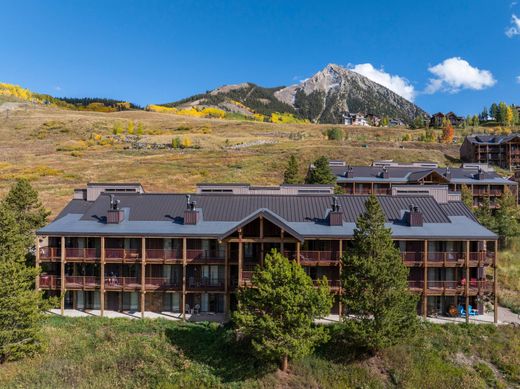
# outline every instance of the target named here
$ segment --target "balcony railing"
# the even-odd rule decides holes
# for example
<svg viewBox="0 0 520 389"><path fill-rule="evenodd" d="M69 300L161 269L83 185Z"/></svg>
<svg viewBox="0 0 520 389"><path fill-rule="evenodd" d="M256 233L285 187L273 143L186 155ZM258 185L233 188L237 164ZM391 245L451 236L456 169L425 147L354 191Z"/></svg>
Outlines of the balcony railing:
<svg viewBox="0 0 520 389"><path fill-rule="evenodd" d="M192 261L205 261L210 260L223 261L225 258L225 250L213 250L191 249L187 249L186 252L187 260Z"/></svg>
<svg viewBox="0 0 520 389"><path fill-rule="evenodd" d="M318 251L300 250L300 262L337 262L340 258L340 253L337 251Z"/></svg>
<svg viewBox="0 0 520 389"><path fill-rule="evenodd" d="M182 289L182 283L178 280L171 279L167 277L145 277L145 286L147 290L162 289Z"/></svg>
<svg viewBox="0 0 520 389"><path fill-rule="evenodd" d="M43 274L39 276L39 280L40 288L45 289L57 289L61 287L61 280L59 276Z"/></svg>
<svg viewBox="0 0 520 389"><path fill-rule="evenodd" d="M140 277L125 277L105 276L105 289L116 289L114 290L123 289L137 289L141 287L141 281Z"/></svg>
<svg viewBox="0 0 520 389"><path fill-rule="evenodd" d="M61 248L57 247L50 247L44 246L46 247L40 247L39 251L40 259L60 259L61 257Z"/></svg>
<svg viewBox="0 0 520 389"><path fill-rule="evenodd" d="M95 276L65 276L65 287L68 289L75 289L92 288L99 287L100 283L100 278Z"/></svg>
<svg viewBox="0 0 520 389"><path fill-rule="evenodd" d="M204 277L200 278L192 277L187 277L187 288L191 290L200 290L198 289L206 290L219 290L224 288L225 283L223 278L213 279Z"/></svg>
<svg viewBox="0 0 520 389"><path fill-rule="evenodd" d="M65 255L67 259L96 259L100 257L100 250L95 248L66 248L65 251Z"/></svg>
<svg viewBox="0 0 520 389"><path fill-rule="evenodd" d="M465 258L465 253L461 252L428 252L427 259L428 257L428 262L439 263L453 263L464 262Z"/></svg>
<svg viewBox="0 0 520 389"><path fill-rule="evenodd" d="M445 293L448 292L454 292L465 293L465 280L451 280L447 281L427 280L427 289L431 292ZM486 280L482 280L470 279L468 286L468 290L470 293L491 292L493 289L493 283ZM410 280L408 283L410 289L414 290L423 290L424 286L424 280Z"/></svg>
<svg viewBox="0 0 520 389"><path fill-rule="evenodd" d="M401 252L401 256L403 261L407 264L418 264L423 263L424 257L424 253L422 252L415 252L411 251L413 252Z"/></svg>
<svg viewBox="0 0 520 389"><path fill-rule="evenodd" d="M139 260L141 256L141 249L133 249L111 248L106 248L105 251L105 258L107 261L116 260Z"/></svg>
<svg viewBox="0 0 520 389"><path fill-rule="evenodd" d="M182 252L181 250L169 249L146 249L146 259L153 260L163 260L182 259Z"/></svg>

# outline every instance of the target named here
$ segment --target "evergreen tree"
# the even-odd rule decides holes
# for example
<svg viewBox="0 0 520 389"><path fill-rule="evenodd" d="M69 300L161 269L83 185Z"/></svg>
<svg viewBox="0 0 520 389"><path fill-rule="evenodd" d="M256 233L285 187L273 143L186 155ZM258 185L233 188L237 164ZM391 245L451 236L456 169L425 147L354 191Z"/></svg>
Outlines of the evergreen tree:
<svg viewBox="0 0 520 389"><path fill-rule="evenodd" d="M345 304L346 316L344 320L345 335L348 342L360 350L372 353L405 339L415 331L417 324L416 304L418 299L408 290L408 271L403 262L398 249L394 246L390 229L384 227L385 217L376 196L371 196L365 204L366 210L357 220L352 251L345 254L343 258L342 280L344 291L343 296Z"/></svg>
<svg viewBox="0 0 520 389"><path fill-rule="evenodd" d="M24 179L19 179L11 188L4 200L6 207L13 211L20 226L22 234L24 235L27 249L32 245L34 237L34 232L45 225L50 212L45 209L38 197L38 193L33 188L28 180Z"/></svg>
<svg viewBox="0 0 520 389"><path fill-rule="evenodd" d="M462 185L461 192L461 199L464 204L471 210L473 207L473 195L471 189L466 185Z"/></svg>
<svg viewBox="0 0 520 389"><path fill-rule="evenodd" d="M308 175L306 179L306 184L325 184L332 185L336 184L336 178L331 169L328 160L325 156L322 156L313 162L314 167L310 169Z"/></svg>
<svg viewBox="0 0 520 389"><path fill-rule="evenodd" d="M492 231L496 230L496 222L491 210L490 201L488 196L486 196L475 212L475 216L479 222L481 224L487 228Z"/></svg>
<svg viewBox="0 0 520 389"><path fill-rule="evenodd" d="M498 106L496 103L493 103L490 108L490 113L493 118L497 121L499 121L498 118L499 107Z"/></svg>
<svg viewBox="0 0 520 389"><path fill-rule="evenodd" d="M296 155L290 155L286 170L284 172L284 184L297 184L299 183L298 172L299 169L297 160L295 156Z"/></svg>
<svg viewBox="0 0 520 389"><path fill-rule="evenodd" d="M238 293L238 308L233 317L239 333L250 339L254 350L265 359L281 362L281 370L286 370L289 359L308 355L317 344L327 340L325 329L321 326L314 326L315 319L328 315L332 306L332 296L325 278L320 281L316 289L313 282L300 265L284 257L274 249L270 254L266 255L263 268L257 267L252 277L253 288L241 288Z"/></svg>
<svg viewBox="0 0 520 389"><path fill-rule="evenodd" d="M499 235L502 245L507 243L508 238L518 236L520 232L519 215L518 205L515 197L507 187L504 192L497 202L497 208L495 214L495 227L493 231Z"/></svg>
<svg viewBox="0 0 520 389"><path fill-rule="evenodd" d="M42 345L41 325L43 318L42 310L44 306L41 293L34 289L34 280L39 271L35 268L26 266L25 259L27 251L24 227L19 222L17 213L8 208L5 202L0 205L0 281L0 330L0 363L5 361L18 359L26 355L30 355L38 351Z"/></svg>
<svg viewBox="0 0 520 389"><path fill-rule="evenodd" d="M488 112L487 107L484 107L483 110L480 115L480 119L483 121L487 120Z"/></svg>

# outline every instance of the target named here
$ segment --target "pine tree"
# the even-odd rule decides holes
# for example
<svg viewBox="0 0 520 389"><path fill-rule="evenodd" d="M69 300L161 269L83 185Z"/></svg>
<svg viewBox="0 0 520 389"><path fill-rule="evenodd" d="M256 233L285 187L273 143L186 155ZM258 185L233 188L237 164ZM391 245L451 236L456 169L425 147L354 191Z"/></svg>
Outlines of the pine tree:
<svg viewBox="0 0 520 389"><path fill-rule="evenodd" d="M493 103L490 108L490 113L493 118L497 121L499 121L499 117L498 119L499 113L499 108L497 104L495 103Z"/></svg>
<svg viewBox="0 0 520 389"><path fill-rule="evenodd" d="M4 200L7 207L13 211L20 226L22 234L24 235L27 249L31 246L33 242L34 232L45 225L50 212L45 209L38 197L38 193L33 188L28 180L24 179L19 179L11 188Z"/></svg>
<svg viewBox="0 0 520 389"><path fill-rule="evenodd" d="M286 170L284 172L284 184L298 184L299 182L298 173L299 169L297 160L295 156L296 155L291 155L289 158Z"/></svg>
<svg viewBox="0 0 520 389"><path fill-rule="evenodd" d="M506 244L508 239L515 236L518 236L520 232L519 215L519 210L516 198L507 187L504 192L497 202L497 208L495 214L495 227L493 231L499 235L502 245Z"/></svg>
<svg viewBox="0 0 520 389"><path fill-rule="evenodd" d="M321 184L334 185L336 182L336 178L331 169L328 160L325 156L321 156L313 163L314 167L310 169L308 175L306 179L306 184Z"/></svg>
<svg viewBox="0 0 520 389"><path fill-rule="evenodd" d="M313 282L300 265L284 257L274 249L270 254L266 255L263 268L257 267L252 277L253 288L241 288L238 293L238 308L234 315L234 321L237 327L237 331L251 341L252 346L258 355L266 359L280 362L282 370L287 370L288 360L310 354L317 344L327 340L327 334L323 327L314 325L315 319L328 315L332 306L332 296L325 278L320 281L316 289Z"/></svg>
<svg viewBox="0 0 520 389"><path fill-rule="evenodd" d="M471 210L473 207L473 195L471 189L466 185L462 185L461 190L461 199L464 204Z"/></svg>
<svg viewBox="0 0 520 389"><path fill-rule="evenodd" d="M26 266L25 259L27 251L24 228L19 224L17 213L8 208L7 203L1 203L0 208L0 281L0 330L0 363L5 361L18 359L26 355L30 355L38 351L42 346L41 324L43 319L42 310L44 306L41 293L34 289L34 280L39 271L35 268Z"/></svg>
<svg viewBox="0 0 520 389"><path fill-rule="evenodd" d="M486 196L475 212L475 216L479 222L481 224L487 228L492 231L496 230L496 221L492 213L489 197Z"/></svg>
<svg viewBox="0 0 520 389"><path fill-rule="evenodd" d="M343 322L347 341L358 349L372 354L383 348L397 343L405 339L415 331L417 324L416 304L418 299L408 290L408 270L403 263L398 249L394 246L390 229L384 227L385 217L376 196L371 196L365 204L366 210L357 220L352 251L345 254L343 258L342 282L344 290L343 297L345 305L346 316Z"/></svg>

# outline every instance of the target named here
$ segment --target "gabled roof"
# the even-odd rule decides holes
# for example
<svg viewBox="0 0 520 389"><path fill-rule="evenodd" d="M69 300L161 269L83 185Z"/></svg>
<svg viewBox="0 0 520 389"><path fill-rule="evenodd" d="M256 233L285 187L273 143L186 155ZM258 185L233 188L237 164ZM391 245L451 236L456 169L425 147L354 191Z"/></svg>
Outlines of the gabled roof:
<svg viewBox="0 0 520 389"><path fill-rule="evenodd" d="M224 233L219 236L219 240L225 239L239 229L243 227L261 216L268 220L291 235L298 240L303 241L303 237L291 227L286 223L288 222L276 214L267 209L261 208L249 215L237 224Z"/></svg>

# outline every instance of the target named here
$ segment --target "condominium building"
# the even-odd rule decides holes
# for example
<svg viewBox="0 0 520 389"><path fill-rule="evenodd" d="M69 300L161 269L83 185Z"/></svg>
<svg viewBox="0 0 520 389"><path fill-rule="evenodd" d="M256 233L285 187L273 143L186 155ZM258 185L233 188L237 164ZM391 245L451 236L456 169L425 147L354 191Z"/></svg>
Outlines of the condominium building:
<svg viewBox="0 0 520 389"><path fill-rule="evenodd" d="M466 136L460 150L460 156L463 161L477 163L484 163L498 166L505 169L520 168L520 134L500 135L474 134Z"/></svg>
<svg viewBox="0 0 520 389"><path fill-rule="evenodd" d="M171 312L180 316L196 312L228 313L236 307L236 288L250 285L253 268L262 265L266 253L275 249L302 266L314 281L326 276L332 291L336 296L333 313L342 314L340 273L342 269L340 258L350 253L356 220L363 211L368 196L337 195L322 193L257 194L253 191L243 194L224 192L204 192L192 194L160 193L146 193L139 184L89 184L86 189L76 190L74 197L50 224L37 231L37 265L42 269L35 286L47 294L61 297L61 309L100 310L102 315L108 310L146 312ZM438 202L435 196L420 194L397 194L377 196L393 238L405 265L409 267L409 289L421 296L417 308L419 314L444 314L458 305L472 306L484 314L484 300L495 301L497 236L479 224L468 209L459 201Z"/></svg>
<svg viewBox="0 0 520 389"><path fill-rule="evenodd" d="M330 166L336 177L337 183L342 189L344 193L357 195L378 194L390 195L397 192L418 193L422 192L429 193L435 189L430 186L447 187L449 199L460 199L460 193L463 186L467 186L472 192L474 206L478 206L488 197L491 207L495 207L498 200L507 188L517 197L518 193L518 182L502 177L491 167L485 164L466 163L459 167L439 167L437 163L427 162L400 163L390 160L374 161L371 166L352 166L342 161L329 161Z"/></svg>

